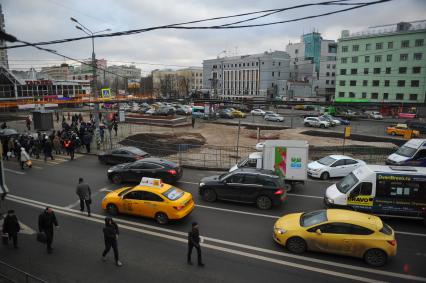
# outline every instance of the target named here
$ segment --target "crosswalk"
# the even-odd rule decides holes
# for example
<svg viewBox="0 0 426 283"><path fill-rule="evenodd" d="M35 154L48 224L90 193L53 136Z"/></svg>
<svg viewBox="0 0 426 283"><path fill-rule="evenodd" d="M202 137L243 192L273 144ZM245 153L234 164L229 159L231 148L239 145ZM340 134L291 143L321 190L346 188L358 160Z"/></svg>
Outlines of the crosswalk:
<svg viewBox="0 0 426 283"><path fill-rule="evenodd" d="M31 162L32 160L32 169L39 170L43 170L53 166L58 166L64 163L71 161L70 156L69 156L65 154L60 154L58 155L54 154L53 157L55 159L51 160L49 157L45 162L43 154L41 155L39 159L32 157ZM16 158L12 158L7 161L3 162L5 170L9 172L13 172L16 170L20 170L20 165L17 160ZM76 153L75 152L74 159L75 160L81 158L85 156L84 154ZM24 169L28 170L27 168Z"/></svg>

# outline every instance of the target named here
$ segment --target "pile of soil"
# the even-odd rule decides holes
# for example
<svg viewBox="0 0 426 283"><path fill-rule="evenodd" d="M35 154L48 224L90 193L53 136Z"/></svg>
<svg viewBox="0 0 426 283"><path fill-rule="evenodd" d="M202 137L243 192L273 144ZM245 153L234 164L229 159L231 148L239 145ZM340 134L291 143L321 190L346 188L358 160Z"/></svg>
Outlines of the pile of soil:
<svg viewBox="0 0 426 283"><path fill-rule="evenodd" d="M134 146L140 148L154 156L160 156L176 154L180 151L186 150L189 148L202 146L206 143L206 139L202 135L198 133L163 133L159 134L153 133L141 133L134 135L130 136L120 142L120 144L127 146Z"/></svg>

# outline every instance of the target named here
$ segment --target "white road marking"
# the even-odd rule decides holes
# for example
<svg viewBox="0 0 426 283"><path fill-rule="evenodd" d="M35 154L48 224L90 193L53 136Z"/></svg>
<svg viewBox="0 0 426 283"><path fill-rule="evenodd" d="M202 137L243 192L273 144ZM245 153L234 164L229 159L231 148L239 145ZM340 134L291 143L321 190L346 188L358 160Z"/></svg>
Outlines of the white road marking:
<svg viewBox="0 0 426 283"><path fill-rule="evenodd" d="M25 172L14 170L8 168L4 168L4 171L10 172L16 174L21 175L25 175Z"/></svg>
<svg viewBox="0 0 426 283"><path fill-rule="evenodd" d="M228 209L221 208L202 205L195 204L197 205L194 206L199 207L209 209L222 211L234 213L249 215L264 217L271 218L280 218L277 216L265 214L255 213L241 211Z"/></svg>
<svg viewBox="0 0 426 283"><path fill-rule="evenodd" d="M287 193L288 196L293 196L302 197L311 198L322 199L325 197L311 195L297 194L291 193Z"/></svg>
<svg viewBox="0 0 426 283"><path fill-rule="evenodd" d="M195 185L199 185L199 183L186 181L177 181L180 183L188 184Z"/></svg>
<svg viewBox="0 0 426 283"><path fill-rule="evenodd" d="M413 236L426 237L426 234L418 233L409 232L399 231L393 231L397 234L408 235Z"/></svg>
<svg viewBox="0 0 426 283"><path fill-rule="evenodd" d="M213 242L246 249L284 257L296 259L326 265L338 267L353 270L382 275L386 276L419 281L426 282L426 278L417 276L381 270L359 266L352 265L329 261L282 252L236 243L208 237L203 237L205 240ZM105 215L93 214L91 219L78 214L76 210L69 209L33 200L12 195L8 195L8 199L24 204L36 207L44 208L47 206L58 209L59 213L67 214L79 218L93 221L95 216L102 219L96 221L103 223ZM116 218L115 221L121 223L142 227L153 230L155 230L186 237L187 233L141 223ZM174 238L186 243L186 239L174 237ZM168 235L160 234L162 238L164 236L173 237ZM156 232L147 231L147 234ZM128 226L130 230L136 229Z"/></svg>
<svg viewBox="0 0 426 283"><path fill-rule="evenodd" d="M31 228L20 221L19 220L19 224L21 229L19 232L21 234L32 235L36 233L36 231ZM0 219L0 226L2 226L4 221L4 218ZM6 217L7 214L4 214L3 217Z"/></svg>
<svg viewBox="0 0 426 283"><path fill-rule="evenodd" d="M62 162L57 162L50 160L44 161L44 159L32 159L33 163L35 162L41 165L42 164L58 165Z"/></svg>
<svg viewBox="0 0 426 283"><path fill-rule="evenodd" d="M232 249L208 244L202 244L203 247L245 257L251 258L264 261L278 264L286 266L305 270L348 279L361 281L362 282L377 283L381 281L359 276L329 270L296 263L277 259ZM126 225L120 225L120 229L125 229L166 239L172 240L187 244L187 239L169 235L134 227ZM86 220L103 224L104 220L102 219L90 218L71 212L59 210L56 210L56 213ZM45 206L27 202L25 201L12 198L11 200L23 204L43 209ZM409 276L409 279L426 282L426 278L401 274L396 274L400 276ZM95 215L98 217L105 217L100 215Z"/></svg>

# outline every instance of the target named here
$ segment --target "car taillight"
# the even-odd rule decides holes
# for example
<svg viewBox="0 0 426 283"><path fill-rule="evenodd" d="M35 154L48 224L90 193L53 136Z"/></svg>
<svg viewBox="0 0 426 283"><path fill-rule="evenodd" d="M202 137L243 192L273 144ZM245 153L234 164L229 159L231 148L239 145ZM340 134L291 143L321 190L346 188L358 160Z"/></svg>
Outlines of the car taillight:
<svg viewBox="0 0 426 283"><path fill-rule="evenodd" d="M173 208L179 211L183 209L185 206L181 205L182 206L174 206Z"/></svg>
<svg viewBox="0 0 426 283"><path fill-rule="evenodd" d="M395 246L396 244L396 240L391 240L387 241L390 245Z"/></svg>
<svg viewBox="0 0 426 283"><path fill-rule="evenodd" d="M139 160L145 158L142 156L136 156L136 159Z"/></svg>
<svg viewBox="0 0 426 283"><path fill-rule="evenodd" d="M277 189L279 190L275 191L274 195L281 195L285 192L284 191L283 189Z"/></svg>
<svg viewBox="0 0 426 283"><path fill-rule="evenodd" d="M170 174L175 175L177 174L176 170L168 170L167 172Z"/></svg>

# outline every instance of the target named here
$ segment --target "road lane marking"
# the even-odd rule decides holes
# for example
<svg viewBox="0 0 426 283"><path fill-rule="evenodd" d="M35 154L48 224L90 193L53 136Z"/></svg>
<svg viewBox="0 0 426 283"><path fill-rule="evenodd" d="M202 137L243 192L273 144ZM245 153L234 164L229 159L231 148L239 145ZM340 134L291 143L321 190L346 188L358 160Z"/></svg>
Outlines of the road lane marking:
<svg viewBox="0 0 426 283"><path fill-rule="evenodd" d="M228 248L203 243L201 245L205 248L216 250L232 254L268 262L279 264L285 266L296 268L318 273L364 282L373 283L378 283L383 281L368 278L345 273L324 269L302 264L267 257ZM161 238L172 240L186 244L187 243L187 239L169 235L134 227L126 225L120 225L120 228ZM75 212L64 211L59 209L55 211L57 214L61 214L77 218L102 224L105 223L103 219L90 218L80 215ZM44 208L46 204L42 205L31 203L21 200L15 199L12 196L9 200L34 207L42 209ZM426 282L426 278L414 276L409 276L409 279ZM105 217L100 215L92 215L99 217ZM401 276L405 274L397 274Z"/></svg>
<svg viewBox="0 0 426 283"><path fill-rule="evenodd" d="M25 175L26 173L24 172L11 169L8 168L4 168L4 171L10 172L16 174L21 175Z"/></svg>
<svg viewBox="0 0 426 283"><path fill-rule="evenodd" d="M288 196L293 196L302 197L311 198L322 199L325 197L311 195L297 194L291 193L287 193Z"/></svg>
<svg viewBox="0 0 426 283"><path fill-rule="evenodd" d="M397 234L408 235L413 236L426 237L426 234L418 233L409 232L399 231L393 231Z"/></svg>
<svg viewBox="0 0 426 283"><path fill-rule="evenodd" d="M177 181L180 183L188 184L195 185L199 185L199 183L186 181Z"/></svg>
<svg viewBox="0 0 426 283"><path fill-rule="evenodd" d="M221 208L202 205L195 204L197 205L194 206L199 207L209 209L222 211L234 213L249 215L264 217L271 218L280 218L277 216L265 214L255 213L241 211L228 209Z"/></svg>
<svg viewBox="0 0 426 283"><path fill-rule="evenodd" d="M404 274L393 272L375 269L359 266L346 264L324 260L309 257L288 253L275 251L253 246L207 237L202 237L207 241L213 242L246 249L249 250L261 252L268 254L301 260L326 265L353 270L393 277L426 282L426 278L417 276ZM83 219L90 220L89 218L76 214L78 210L69 209L33 200L12 195L8 195L8 199L27 205L39 207L44 209L47 206L57 209L62 213L66 214L69 213L74 216ZM147 228L148 229L160 231L185 237L187 237L187 233L141 223L115 218L116 222ZM103 224L105 215L92 214L92 220L94 216L100 218ZM187 242L187 239L182 241Z"/></svg>

